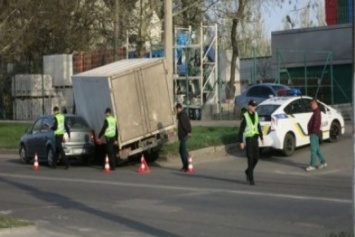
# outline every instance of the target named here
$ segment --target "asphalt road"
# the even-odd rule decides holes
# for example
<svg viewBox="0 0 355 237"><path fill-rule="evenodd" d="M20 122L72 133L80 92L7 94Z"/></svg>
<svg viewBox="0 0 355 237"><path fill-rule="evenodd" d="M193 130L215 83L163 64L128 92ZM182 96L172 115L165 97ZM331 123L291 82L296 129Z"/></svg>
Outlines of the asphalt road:
<svg viewBox="0 0 355 237"><path fill-rule="evenodd" d="M203 155L210 158L208 162L199 161L194 164L195 174L189 175L178 172L181 165L179 161L166 163L164 167L152 165L150 174L137 174L138 165L123 166L111 174L104 174L99 167L87 167L75 166L68 170L60 168L52 170L42 165L36 173L30 165L20 165L17 161L17 157L12 155L0 155L0 213L31 220L36 223L38 232L35 236L93 236L125 236L129 237L148 236L176 237L189 236L250 236L254 237L263 236L277 237L300 236L328 236L332 233L343 231L352 232L352 178L353 144L350 131L337 143L324 143L322 146L329 165L327 169L306 173L303 168L309 163L309 147L298 149L292 157L282 157L274 152L265 152L256 169L256 186L248 186L243 172L246 166L246 159L242 153L234 152L230 154L214 153ZM216 162L211 157L219 158Z"/></svg>

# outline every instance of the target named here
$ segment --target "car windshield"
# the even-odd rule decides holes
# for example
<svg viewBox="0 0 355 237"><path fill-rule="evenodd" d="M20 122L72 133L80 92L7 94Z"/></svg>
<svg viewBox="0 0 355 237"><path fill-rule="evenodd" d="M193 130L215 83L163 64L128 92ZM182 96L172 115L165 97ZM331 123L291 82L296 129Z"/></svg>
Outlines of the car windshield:
<svg viewBox="0 0 355 237"><path fill-rule="evenodd" d="M270 105L267 104L263 105L259 105L256 110L256 112L257 112L259 116L271 116L271 115L274 111L280 107L280 105Z"/></svg>
<svg viewBox="0 0 355 237"><path fill-rule="evenodd" d="M70 129L71 128L89 128L88 124L87 123L83 118L76 116L68 116L67 118L66 116L66 121Z"/></svg>
<svg viewBox="0 0 355 237"><path fill-rule="evenodd" d="M278 91L282 89L289 89L289 87L281 85L272 85L273 90L277 92Z"/></svg>

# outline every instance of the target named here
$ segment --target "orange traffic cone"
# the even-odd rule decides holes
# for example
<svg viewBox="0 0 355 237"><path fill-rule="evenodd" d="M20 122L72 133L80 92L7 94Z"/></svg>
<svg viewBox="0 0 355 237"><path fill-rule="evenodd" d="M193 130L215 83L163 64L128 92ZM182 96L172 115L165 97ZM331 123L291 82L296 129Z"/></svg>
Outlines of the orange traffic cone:
<svg viewBox="0 0 355 237"><path fill-rule="evenodd" d="M34 161L33 168L34 171L38 171L39 170L39 166L38 157L37 153L35 153Z"/></svg>
<svg viewBox="0 0 355 237"><path fill-rule="evenodd" d="M110 173L111 171L109 161L108 155L106 155L105 160L104 172L106 173Z"/></svg>
<svg viewBox="0 0 355 237"><path fill-rule="evenodd" d="M140 173L150 173L150 170L148 166L144 157L144 155L142 155L141 159L141 163L139 168L138 171Z"/></svg>
<svg viewBox="0 0 355 237"><path fill-rule="evenodd" d="M194 171L192 158L190 155L189 158L188 163L189 161L188 170L185 172L188 173L192 174L196 171Z"/></svg>

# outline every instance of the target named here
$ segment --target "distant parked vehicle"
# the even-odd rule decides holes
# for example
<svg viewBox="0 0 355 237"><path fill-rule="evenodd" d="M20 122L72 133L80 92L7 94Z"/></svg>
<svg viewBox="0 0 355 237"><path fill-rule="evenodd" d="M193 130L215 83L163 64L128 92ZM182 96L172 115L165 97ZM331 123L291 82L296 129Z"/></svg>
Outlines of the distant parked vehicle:
<svg viewBox="0 0 355 237"><path fill-rule="evenodd" d="M258 104L269 98L277 96L279 91L285 91L290 90L290 87L284 85L273 83L262 83L264 84L259 84L248 87L244 92L239 95L235 97L235 109L237 117L237 118L241 118L242 114L247 110L248 106L248 101L252 99L256 101Z"/></svg>
<svg viewBox="0 0 355 237"><path fill-rule="evenodd" d="M27 163L31 162L36 154L38 155L39 161L46 161L50 167L53 161L53 157L56 151L55 146L55 140L54 133L50 128L54 122L53 116L48 115L42 116L35 120L31 127L27 129L25 133L20 140L19 149L20 161L23 163ZM85 163L89 162L94 152L94 144L93 133L87 123L82 117L75 115L65 114L66 121L70 129L70 140L65 132L63 140L63 146L66 156L70 159L79 159Z"/></svg>

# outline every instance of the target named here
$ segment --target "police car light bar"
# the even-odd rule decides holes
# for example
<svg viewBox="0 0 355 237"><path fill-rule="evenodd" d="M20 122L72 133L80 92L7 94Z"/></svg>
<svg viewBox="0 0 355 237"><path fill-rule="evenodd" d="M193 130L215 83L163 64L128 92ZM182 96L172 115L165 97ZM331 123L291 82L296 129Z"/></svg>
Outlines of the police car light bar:
<svg viewBox="0 0 355 237"><path fill-rule="evenodd" d="M281 89L277 91L277 95L280 96L298 96L302 94L300 90L301 89L292 88L294 89Z"/></svg>

